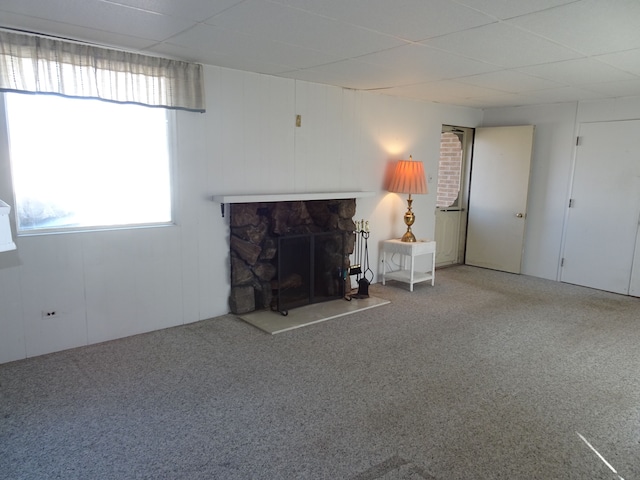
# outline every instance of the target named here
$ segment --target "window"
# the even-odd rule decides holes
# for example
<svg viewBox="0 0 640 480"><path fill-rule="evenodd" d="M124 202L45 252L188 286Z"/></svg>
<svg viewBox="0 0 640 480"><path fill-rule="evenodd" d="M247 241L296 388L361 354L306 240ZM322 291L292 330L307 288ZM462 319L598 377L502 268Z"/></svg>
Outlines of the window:
<svg viewBox="0 0 640 480"><path fill-rule="evenodd" d="M6 93L5 104L9 134L10 159L19 233L87 229L136 225L167 224L172 221L171 171L168 110L128 104L120 104L88 99L69 98L51 95L33 95Z"/></svg>
<svg viewBox="0 0 640 480"><path fill-rule="evenodd" d="M463 157L463 148L461 140L456 133L448 131L443 131L441 135L439 164L436 206L439 208L460 207L460 193Z"/></svg>

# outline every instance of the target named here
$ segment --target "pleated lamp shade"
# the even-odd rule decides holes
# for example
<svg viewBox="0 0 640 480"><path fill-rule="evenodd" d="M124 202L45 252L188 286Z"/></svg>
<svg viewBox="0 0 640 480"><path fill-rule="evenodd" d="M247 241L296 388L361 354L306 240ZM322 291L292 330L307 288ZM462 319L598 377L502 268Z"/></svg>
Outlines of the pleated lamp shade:
<svg viewBox="0 0 640 480"><path fill-rule="evenodd" d="M400 160L397 164L392 178L387 191L398 193L419 194L426 194L428 192L423 163L419 161L413 161L411 156L409 160Z"/></svg>

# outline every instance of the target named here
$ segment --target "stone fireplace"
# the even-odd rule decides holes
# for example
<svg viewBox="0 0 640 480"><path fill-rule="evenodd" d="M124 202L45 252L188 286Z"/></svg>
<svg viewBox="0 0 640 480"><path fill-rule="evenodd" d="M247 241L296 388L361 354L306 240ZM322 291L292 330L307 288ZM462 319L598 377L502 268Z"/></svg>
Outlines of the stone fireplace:
<svg viewBox="0 0 640 480"><path fill-rule="evenodd" d="M284 314L288 308L344 296L350 263L349 256L353 252L355 224L353 220L356 208L355 198L293 201L236 203L230 204L230 240L231 292L229 301L231 313L244 314L255 310L270 309Z"/></svg>

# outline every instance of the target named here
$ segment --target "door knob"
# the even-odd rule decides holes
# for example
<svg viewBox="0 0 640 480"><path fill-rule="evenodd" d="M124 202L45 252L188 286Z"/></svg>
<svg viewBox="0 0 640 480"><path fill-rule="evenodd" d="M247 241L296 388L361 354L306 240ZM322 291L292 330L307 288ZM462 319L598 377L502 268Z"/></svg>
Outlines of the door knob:
<svg viewBox="0 0 640 480"><path fill-rule="evenodd" d="M518 218L523 218L524 216L524 214L522 213L517 213L516 216Z"/></svg>

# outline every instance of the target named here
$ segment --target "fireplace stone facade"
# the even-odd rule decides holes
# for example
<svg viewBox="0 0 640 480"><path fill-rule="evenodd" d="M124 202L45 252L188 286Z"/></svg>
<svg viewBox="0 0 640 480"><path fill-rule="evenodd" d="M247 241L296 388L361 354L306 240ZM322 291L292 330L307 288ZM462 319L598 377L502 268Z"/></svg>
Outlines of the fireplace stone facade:
<svg viewBox="0 0 640 480"><path fill-rule="evenodd" d="M229 300L230 311L235 314L244 314L255 310L270 309L276 310L274 293L277 289L277 274L278 238L282 236L324 232L343 232L345 236L343 271L349 271L349 255L353 253L355 224L353 220L356 209L356 199L337 199L335 200L320 200L244 203L230 204L230 242L231 292Z"/></svg>

